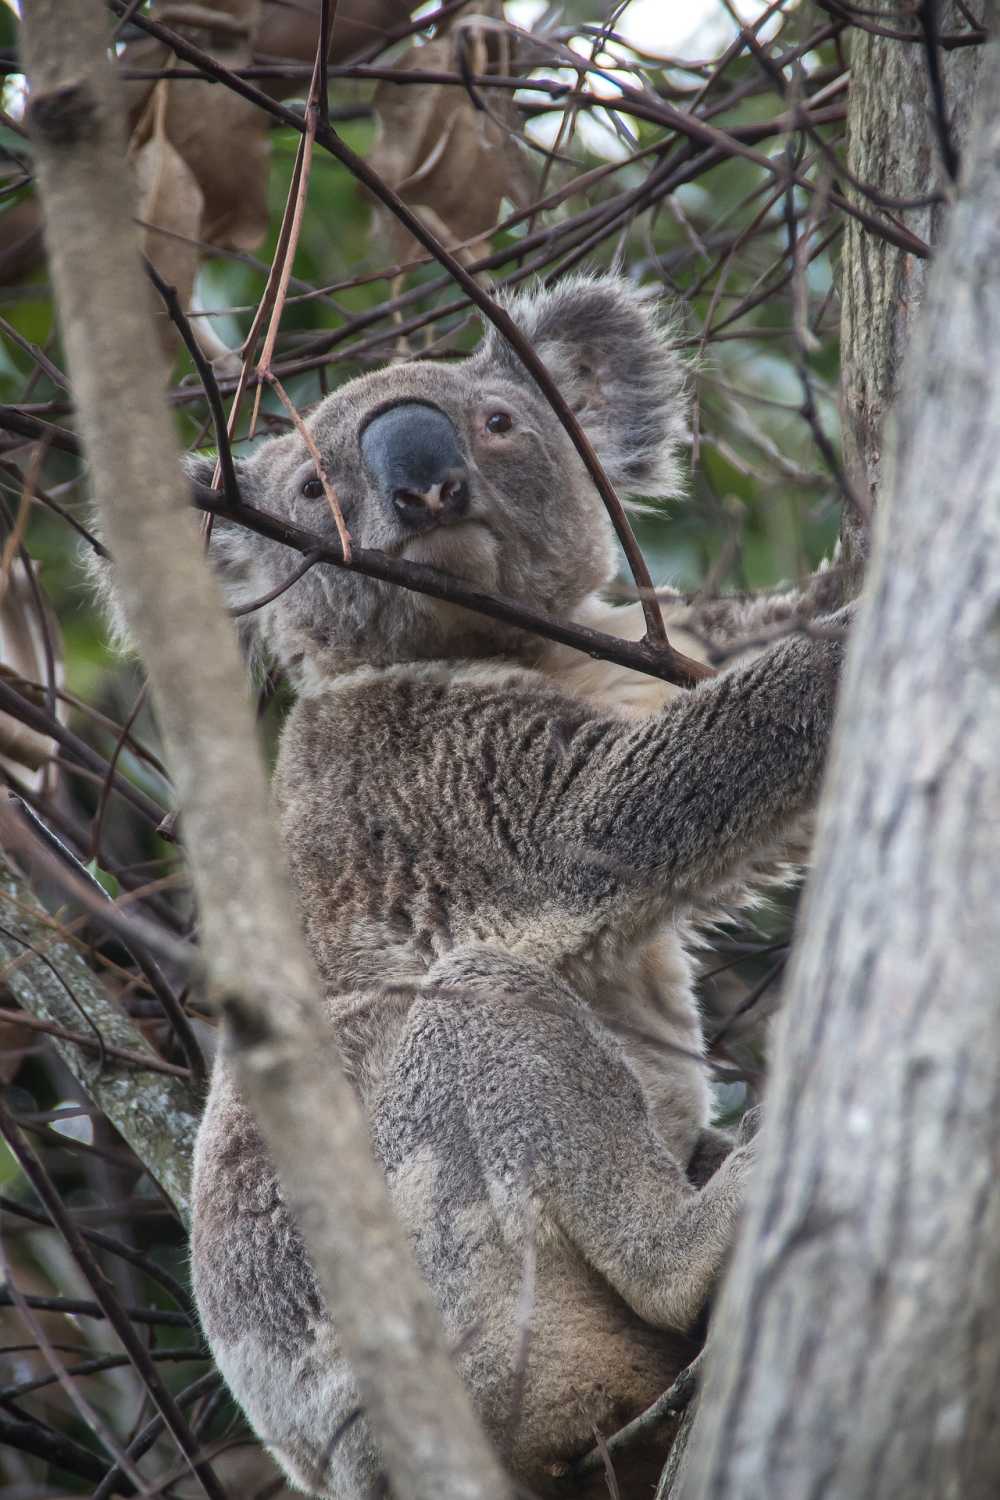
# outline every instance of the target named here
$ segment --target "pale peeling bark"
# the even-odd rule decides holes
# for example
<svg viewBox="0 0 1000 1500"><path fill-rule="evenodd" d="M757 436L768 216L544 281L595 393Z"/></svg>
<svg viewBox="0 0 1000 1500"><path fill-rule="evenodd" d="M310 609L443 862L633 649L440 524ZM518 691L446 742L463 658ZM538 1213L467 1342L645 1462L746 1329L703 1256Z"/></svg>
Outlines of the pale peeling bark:
<svg viewBox="0 0 1000 1500"><path fill-rule="evenodd" d="M1000 44L982 56L981 113L967 146L968 174L932 272L898 410L896 451L876 536L871 580L855 628L819 833L819 862L808 893L778 1032L757 1175L744 1228L713 1328L705 1393L675 1497L785 1500L992 1500L1000 1491L1000 905L1000 124Z"/></svg>
<svg viewBox="0 0 1000 1500"><path fill-rule="evenodd" d="M395 1492L417 1500L500 1500L509 1490L448 1355L437 1314L390 1207L383 1177L373 1161L359 1104L316 1021L316 982L284 876L235 635L207 565L180 472L176 439L164 396L165 378L136 244L121 102L106 50L111 22L99 0L33 0L24 7L24 57L31 88L28 119L45 218L50 268L94 493L116 565L126 618L146 662L179 802L202 919L206 963L231 1020L228 1051L303 1231L319 1281L350 1359Z"/></svg>
<svg viewBox="0 0 1000 1500"><path fill-rule="evenodd" d="M688 1445L698 1408L699 1399L697 1395L692 1398L692 1403L679 1421L666 1462L660 1475L653 1500L671 1500L675 1487L679 1483L686 1462Z"/></svg>
<svg viewBox="0 0 1000 1500"><path fill-rule="evenodd" d="M877 503L881 481L883 441L887 417L897 394L902 363L923 297L931 262L902 251L849 217L846 221L841 270L842 437L845 468L856 492ZM922 45L901 43L857 28L849 33L851 75L848 107L847 166L855 178L893 200L915 200L941 191L946 201L887 213L933 248L937 245L948 210L949 183L940 160L932 119L926 59ZM951 137L960 151L967 139L981 47L964 47L942 54L941 63ZM845 512L842 535L843 553L856 591L860 581L865 539L852 512ZM941 31L957 31L967 26L958 7L950 2L939 6ZM848 198L872 212L873 205L855 188L844 187ZM900 15L899 25L915 24Z"/></svg>
<svg viewBox="0 0 1000 1500"><path fill-rule="evenodd" d="M83 1035L92 1035L95 1028L106 1045L141 1054L150 1050L141 1032L110 999L99 978L70 943L60 939L23 880L0 854L0 979L24 1010L38 1018ZM95 1057L94 1052L58 1037L50 1042L84 1090L135 1153L187 1223L189 1219L191 1155L201 1104L200 1096L186 1081Z"/></svg>

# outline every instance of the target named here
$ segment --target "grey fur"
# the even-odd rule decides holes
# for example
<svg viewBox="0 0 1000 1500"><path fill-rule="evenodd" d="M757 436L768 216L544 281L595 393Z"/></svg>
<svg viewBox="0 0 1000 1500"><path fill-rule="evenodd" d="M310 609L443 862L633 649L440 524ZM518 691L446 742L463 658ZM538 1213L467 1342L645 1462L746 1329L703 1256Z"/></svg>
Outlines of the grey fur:
<svg viewBox="0 0 1000 1500"><path fill-rule="evenodd" d="M830 726L842 644L835 638L789 638L684 696L449 606L334 569L316 569L252 621L301 690L283 735L275 792L306 931L325 986L325 1016L338 1038L370 1120L372 1140L486 1426L519 1481L544 1493L592 1443L594 1429L613 1431L669 1385L698 1347L691 1337L730 1243L754 1149L713 1132L690 953L694 921L749 895L752 873L773 863L814 800ZM362 377L323 402L309 421L358 542L440 565L469 580L549 609L633 633L636 611L609 612L595 595L615 571L610 526L579 460L539 392L493 334L465 365L410 364ZM236 1096L224 1055L216 1067L195 1161L194 1281L204 1326L219 1365L254 1426L297 1485L341 1500L375 1494L380 1466L351 1377L253 1124ZM560 378L614 480L645 496L673 486L684 421L683 371L649 302L621 282L581 279L514 304L514 311ZM362 425L388 403L432 404L451 420L468 478L471 507L460 523L409 533L359 456ZM296 434L268 443L241 471L249 495L293 520L333 533L325 503L300 493L311 468ZM725 640L789 609L818 612L836 592L822 580L809 595L702 608L671 602L670 628ZM286 551L238 529L219 526L214 549L234 603L263 594L291 570ZM626 1496L652 1477L656 1448L632 1452L619 1474ZM485 422L497 410L513 417L510 433L491 434Z"/></svg>

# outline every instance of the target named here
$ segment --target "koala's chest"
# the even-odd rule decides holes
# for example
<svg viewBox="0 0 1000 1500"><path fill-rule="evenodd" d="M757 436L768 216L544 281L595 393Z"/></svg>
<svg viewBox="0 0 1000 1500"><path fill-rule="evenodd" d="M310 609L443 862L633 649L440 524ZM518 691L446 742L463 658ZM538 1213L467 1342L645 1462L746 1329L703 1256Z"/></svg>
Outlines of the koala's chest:
<svg viewBox="0 0 1000 1500"><path fill-rule="evenodd" d="M505 756L502 747L509 724L495 722L507 709L503 693L436 692L432 685L394 694L342 694L297 708L287 726L275 780L282 830L308 935L327 982L339 984L407 982L456 946L470 942L508 945L524 941L555 959L589 933L590 912L572 911L565 892L553 878L543 828L529 828L531 809L545 782L531 753ZM511 736L517 745L539 721L533 698L520 705L526 728Z"/></svg>
<svg viewBox="0 0 1000 1500"><path fill-rule="evenodd" d="M467 819L416 820L387 797L358 810L355 822L337 816L315 826L307 839L296 826L286 832L291 868L310 943L327 983L347 987L417 982L437 960L466 943L526 947L555 961L585 937L586 925L563 911L539 883L532 868L489 838L489 831Z"/></svg>

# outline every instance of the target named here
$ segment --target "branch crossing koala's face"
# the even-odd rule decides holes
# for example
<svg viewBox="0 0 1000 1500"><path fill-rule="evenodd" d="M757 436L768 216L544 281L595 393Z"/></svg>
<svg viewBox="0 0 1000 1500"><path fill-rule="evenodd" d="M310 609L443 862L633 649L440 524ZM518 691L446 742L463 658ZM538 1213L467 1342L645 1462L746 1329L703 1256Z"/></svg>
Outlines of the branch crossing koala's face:
<svg viewBox="0 0 1000 1500"><path fill-rule="evenodd" d="M464 581L565 617L616 572L614 540L602 502L566 433L535 383L502 337L491 328L473 356L452 365L424 362L388 367L353 381L323 401L307 420L356 545L436 567ZM551 291L521 296L510 304L511 313L557 380L617 487L626 495L657 496L678 489L676 450L685 433L684 371L647 296L622 281L576 278ZM529 652L532 645L520 632L445 603L331 567L318 567L248 621L248 629L302 684L352 666L451 656L475 657ZM335 524L314 464L299 432L266 442L238 467L243 499L335 541ZM212 547L234 604L246 603L279 585L298 561L288 550L220 520ZM207 481L214 461L195 459L192 468Z"/></svg>

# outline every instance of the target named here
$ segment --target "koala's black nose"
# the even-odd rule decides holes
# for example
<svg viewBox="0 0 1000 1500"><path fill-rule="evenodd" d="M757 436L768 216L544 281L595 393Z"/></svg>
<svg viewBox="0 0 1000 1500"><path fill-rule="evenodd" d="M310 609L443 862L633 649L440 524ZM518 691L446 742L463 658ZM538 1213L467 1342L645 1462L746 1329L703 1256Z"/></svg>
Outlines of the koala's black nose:
<svg viewBox="0 0 1000 1500"><path fill-rule="evenodd" d="M419 530L461 519L467 511L469 502L468 474L452 421L438 409L416 401L394 406L374 417L364 428L360 440L362 458L386 502L391 506L395 515L408 529Z"/></svg>

